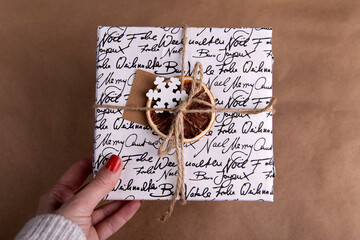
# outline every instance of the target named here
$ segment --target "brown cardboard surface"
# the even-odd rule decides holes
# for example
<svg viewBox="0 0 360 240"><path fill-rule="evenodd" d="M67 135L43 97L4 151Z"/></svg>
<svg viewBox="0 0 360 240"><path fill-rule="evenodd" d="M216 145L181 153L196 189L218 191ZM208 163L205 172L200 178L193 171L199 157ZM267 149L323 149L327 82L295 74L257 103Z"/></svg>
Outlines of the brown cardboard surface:
<svg viewBox="0 0 360 240"><path fill-rule="evenodd" d="M274 119L274 145L277 174L275 181L275 203L251 202L191 202L185 206L177 205L172 217L164 225L155 220L169 206L167 201L153 201L145 202L135 217L110 239L353 239L358 239L360 234L360 194L358 185L360 181L360 131L359 126L360 56L360 1L337 1L328 0L310 1L263 0L255 1L207 1L203 0L161 1L68 1L21 1L1 0L0 5L0 49L0 97L0 124L1 128L0 149L1 164L0 205L0 239L11 239L29 218L34 215L39 196L57 180L70 165L80 158L92 152L94 112L96 30L98 25L141 26L179 26L185 23L191 26L238 27L273 27L273 51L275 56L274 75L274 95L279 98Z"/></svg>
<svg viewBox="0 0 360 240"><path fill-rule="evenodd" d="M135 78L134 78L128 99L125 106L132 107L145 107L147 100L146 94L149 89L154 89L155 87L154 82L157 75L149 72L144 71L139 69L136 72ZM148 123L145 112L143 111L124 110L122 118L133 122L141 124L145 126L150 126Z"/></svg>

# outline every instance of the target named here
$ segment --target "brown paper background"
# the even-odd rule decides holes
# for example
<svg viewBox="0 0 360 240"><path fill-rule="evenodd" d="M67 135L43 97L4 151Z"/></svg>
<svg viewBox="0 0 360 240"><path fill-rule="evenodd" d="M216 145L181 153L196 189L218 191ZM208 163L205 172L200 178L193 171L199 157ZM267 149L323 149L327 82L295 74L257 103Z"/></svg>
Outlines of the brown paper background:
<svg viewBox="0 0 360 240"><path fill-rule="evenodd" d="M274 95L279 98L274 119L274 142L276 170L274 203L252 202L191 202L184 206L178 205L169 221L163 225L155 220L168 206L168 201L145 201L135 217L122 228L112 239L349 239L358 239L360 232L360 134L359 130L360 112L359 96L360 90L360 1L306 1L275 0L271 1L223 1L188 0L178 1L71 1L67 0L57 1L40 0L24 1L2 0L0 4L0 124L1 128L0 149L1 167L0 202L0 239L9 239L15 236L24 223L34 215L38 197L58 179L75 161L92 152L94 112L96 30L98 25L143 26L179 26L185 23L191 26L238 27L273 27L273 51L275 56L274 75Z"/></svg>

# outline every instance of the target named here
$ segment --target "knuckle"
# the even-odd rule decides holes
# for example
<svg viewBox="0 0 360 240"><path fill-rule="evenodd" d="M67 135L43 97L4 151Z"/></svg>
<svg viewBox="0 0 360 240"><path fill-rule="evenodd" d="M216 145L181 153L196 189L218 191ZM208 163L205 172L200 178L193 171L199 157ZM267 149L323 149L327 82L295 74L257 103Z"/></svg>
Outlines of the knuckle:
<svg viewBox="0 0 360 240"><path fill-rule="evenodd" d="M73 195L72 191L66 186L61 184L56 184L47 191L40 197L40 201L48 201L46 200L52 199L60 203L63 203Z"/></svg>
<svg viewBox="0 0 360 240"><path fill-rule="evenodd" d="M71 202L69 205L70 207L71 205L71 209L75 209L77 212L78 213L83 215L88 213L88 209L91 209L92 207L91 203L87 200L86 199L78 198L75 197Z"/></svg>
<svg viewBox="0 0 360 240"><path fill-rule="evenodd" d="M96 185L96 186L101 188L108 187L113 187L114 184L115 186L115 180L111 178L106 178L106 177L102 175L98 175L93 181L94 185Z"/></svg>
<svg viewBox="0 0 360 240"><path fill-rule="evenodd" d="M93 184L97 187L98 187L102 188L108 184L108 181L102 177L101 176L97 176L93 181Z"/></svg>
<svg viewBox="0 0 360 240"><path fill-rule="evenodd" d="M118 222L120 223L115 225L112 221L106 221L106 227L108 230L108 231L111 235L117 231L123 224L124 219L122 219L122 220Z"/></svg>

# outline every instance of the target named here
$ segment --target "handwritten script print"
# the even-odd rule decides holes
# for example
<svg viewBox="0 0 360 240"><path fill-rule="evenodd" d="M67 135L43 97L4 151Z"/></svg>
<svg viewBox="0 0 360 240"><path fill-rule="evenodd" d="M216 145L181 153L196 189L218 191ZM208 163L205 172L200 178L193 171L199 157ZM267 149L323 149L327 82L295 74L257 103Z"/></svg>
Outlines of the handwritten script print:
<svg viewBox="0 0 360 240"><path fill-rule="evenodd" d="M275 173L273 157L272 124L272 114L245 115L231 113L217 113L215 123L206 136L196 142L185 144L185 168L186 196L187 200L226 200L273 201L273 180ZM204 81L213 93L218 106L231 108L263 108L268 104L272 96L272 66L273 60L271 40L273 31L268 28L188 28L188 34L185 70L185 75L191 75L195 62L200 61L204 68ZM124 171L113 191L106 197L110 199L137 199L164 200L171 199L175 187L177 175L177 166L174 150L164 157L158 157L157 150L162 141L150 128L122 119L123 110L100 108L95 110L94 169L95 174L112 154L117 154L122 158ZM124 106L128 98L136 70L141 69L168 78L180 75L182 46L182 28L156 27L98 27L96 74L96 103Z"/></svg>

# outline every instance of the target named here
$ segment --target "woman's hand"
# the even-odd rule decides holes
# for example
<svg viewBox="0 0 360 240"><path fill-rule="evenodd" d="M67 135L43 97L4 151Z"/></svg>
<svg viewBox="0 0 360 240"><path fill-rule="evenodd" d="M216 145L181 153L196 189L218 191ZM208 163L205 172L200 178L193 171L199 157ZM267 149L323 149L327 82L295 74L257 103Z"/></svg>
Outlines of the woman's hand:
<svg viewBox="0 0 360 240"><path fill-rule="evenodd" d="M94 179L78 193L74 193L84 182L90 173L92 173L91 158L86 158L81 160L75 164L61 177L59 181L40 198L37 215L51 213L61 215L77 224L83 231L87 239L105 239L109 237L123 226L136 212L139 208L142 201L114 201L95 209L97 205L113 188L116 184L122 172L122 162L118 156L112 155L104 167L103 166Z"/></svg>

